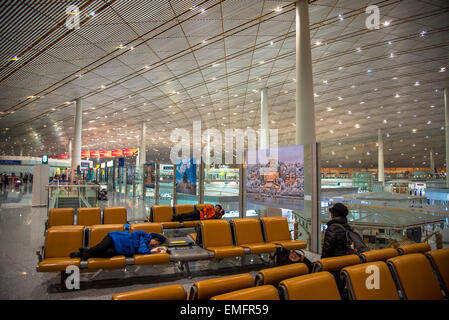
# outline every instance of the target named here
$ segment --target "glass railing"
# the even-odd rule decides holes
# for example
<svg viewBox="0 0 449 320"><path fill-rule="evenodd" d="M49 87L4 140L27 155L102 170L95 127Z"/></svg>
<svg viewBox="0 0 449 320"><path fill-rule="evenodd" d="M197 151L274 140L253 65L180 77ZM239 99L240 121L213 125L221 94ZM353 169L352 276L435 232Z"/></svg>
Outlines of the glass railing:
<svg viewBox="0 0 449 320"><path fill-rule="evenodd" d="M98 206L97 199L98 192L101 187L98 185L80 185L58 184L51 184L47 186L48 193L48 197L49 209L56 208L67 208L94 207Z"/></svg>

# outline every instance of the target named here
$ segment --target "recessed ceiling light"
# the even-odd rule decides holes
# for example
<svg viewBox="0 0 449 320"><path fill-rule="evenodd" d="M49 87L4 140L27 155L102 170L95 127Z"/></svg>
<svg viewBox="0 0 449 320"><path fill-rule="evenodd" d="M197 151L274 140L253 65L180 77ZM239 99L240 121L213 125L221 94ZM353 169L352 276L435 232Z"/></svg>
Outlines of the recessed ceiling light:
<svg viewBox="0 0 449 320"><path fill-rule="evenodd" d="M360 125L359 124L355 124L355 128L360 128Z"/></svg>
<svg viewBox="0 0 449 320"><path fill-rule="evenodd" d="M361 48L359 47L355 50L357 50L357 52L361 52Z"/></svg>
<svg viewBox="0 0 449 320"><path fill-rule="evenodd" d="M395 98L399 98L401 96L397 93L396 92Z"/></svg>
<svg viewBox="0 0 449 320"><path fill-rule="evenodd" d="M388 44L391 45L392 43L392 41L388 41Z"/></svg>
<svg viewBox="0 0 449 320"><path fill-rule="evenodd" d="M440 72L445 72L446 71L446 67L441 67L439 71Z"/></svg>
<svg viewBox="0 0 449 320"><path fill-rule="evenodd" d="M338 14L338 16L340 20L344 20L343 16L341 15L343 14Z"/></svg>
<svg viewBox="0 0 449 320"><path fill-rule="evenodd" d="M414 85L417 86L421 85L420 84L419 80L418 82L417 80Z"/></svg>
<svg viewBox="0 0 449 320"><path fill-rule="evenodd" d="M352 115L352 113L349 109L348 111L348 114L351 115Z"/></svg>
<svg viewBox="0 0 449 320"><path fill-rule="evenodd" d="M415 133L417 132L417 129L412 129L412 132Z"/></svg>
<svg viewBox="0 0 449 320"><path fill-rule="evenodd" d="M387 20L382 24L385 26L385 27L390 25L391 23L391 21Z"/></svg>
<svg viewBox="0 0 449 320"><path fill-rule="evenodd" d="M283 9L280 7L278 7L274 9L275 12L279 12Z"/></svg>
<svg viewBox="0 0 449 320"><path fill-rule="evenodd" d="M395 80L399 79L396 77L391 78L394 80Z"/></svg>
<svg viewBox="0 0 449 320"><path fill-rule="evenodd" d="M335 110L330 107L327 107L327 111L332 111Z"/></svg>
<svg viewBox="0 0 449 320"><path fill-rule="evenodd" d="M426 33L425 29L424 31L423 29L420 34L421 37L424 37Z"/></svg>
<svg viewBox="0 0 449 320"><path fill-rule="evenodd" d="M274 41L270 41L270 45L273 46L274 45Z"/></svg>

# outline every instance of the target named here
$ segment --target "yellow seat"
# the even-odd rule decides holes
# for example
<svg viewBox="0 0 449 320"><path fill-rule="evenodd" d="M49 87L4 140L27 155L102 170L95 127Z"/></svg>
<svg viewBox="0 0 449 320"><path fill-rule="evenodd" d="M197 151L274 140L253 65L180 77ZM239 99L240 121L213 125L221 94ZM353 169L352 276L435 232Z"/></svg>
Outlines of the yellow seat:
<svg viewBox="0 0 449 320"><path fill-rule="evenodd" d="M278 293L275 287L271 285L260 286L251 288L243 289L215 296L209 300L280 300Z"/></svg>
<svg viewBox="0 0 449 320"><path fill-rule="evenodd" d="M122 255L119 255L114 257L108 258L89 258L87 261L87 269L117 269L124 268L126 264L126 257ZM124 224L105 224L103 225L94 225L89 228L89 247L92 247L96 245L101 242L108 233L114 231L124 231Z"/></svg>
<svg viewBox="0 0 449 320"><path fill-rule="evenodd" d="M240 274L211 279L203 280L195 282L192 286L190 290L189 296L189 300L205 300L210 298L214 296L222 294L241 289L252 287L254 286L254 280L248 272L244 274Z"/></svg>
<svg viewBox="0 0 449 320"><path fill-rule="evenodd" d="M143 231L149 233L155 233L162 234L162 225L159 223L133 223L135 224L130 224L130 227L129 232L131 233L138 230L141 231Z"/></svg>
<svg viewBox="0 0 449 320"><path fill-rule="evenodd" d="M388 259L387 263L398 287L402 294L404 299L411 300L438 300L444 298L441 289L430 263L424 255L420 253L411 253Z"/></svg>
<svg viewBox="0 0 449 320"><path fill-rule="evenodd" d="M424 253L430 251L431 249L430 245L427 243L414 243L414 244L403 246L398 247L397 250L401 255L413 253Z"/></svg>
<svg viewBox="0 0 449 320"><path fill-rule="evenodd" d="M390 248L386 248L384 249L372 250L361 253L360 256L363 262L384 261L388 260L388 259L399 255L398 251L396 249Z"/></svg>
<svg viewBox="0 0 449 320"><path fill-rule="evenodd" d="M137 265L161 264L163 264L170 263L170 255L167 253L153 253L151 254L140 254L134 255L134 264Z"/></svg>
<svg viewBox="0 0 449 320"><path fill-rule="evenodd" d="M280 282L279 287L285 300L341 300L341 298L336 283L332 274L326 271L313 273L284 280Z"/></svg>
<svg viewBox="0 0 449 320"><path fill-rule="evenodd" d="M400 298L393 279L387 265L384 261L377 261L346 267L341 270L341 275L345 278L350 298L354 300L399 300ZM375 280L367 279L372 274L378 276L379 281L376 285Z"/></svg>
<svg viewBox="0 0 449 320"><path fill-rule="evenodd" d="M183 227L187 228L188 227L195 227L202 221L200 220L195 220L191 221L183 221Z"/></svg>
<svg viewBox="0 0 449 320"><path fill-rule="evenodd" d="M185 300L186 296L184 288L182 285L171 285L167 286L164 286L146 289L139 290L120 293L116 294L112 296L112 300Z"/></svg>
<svg viewBox="0 0 449 320"><path fill-rule="evenodd" d="M234 236L236 245L246 248L249 248L251 254L272 253L276 252L276 245L272 243L266 243L264 242L261 228L260 221L256 219L231 219L231 225L234 231Z"/></svg>
<svg viewBox="0 0 449 320"><path fill-rule="evenodd" d="M163 227L168 229L171 228L177 228L181 227L181 223L180 222L172 221L174 212L173 213L174 208L168 205L155 205L151 207L151 209L149 219L151 222L156 223L161 223Z"/></svg>
<svg viewBox="0 0 449 320"><path fill-rule="evenodd" d="M180 215L194 211L194 205L175 205L174 208L174 214L176 215Z"/></svg>
<svg viewBox="0 0 449 320"><path fill-rule="evenodd" d="M72 208L53 208L49 210L48 228L49 227L59 226L66 225L73 225L74 223L74 209Z"/></svg>
<svg viewBox="0 0 449 320"><path fill-rule="evenodd" d="M103 224L126 224L127 222L127 212L125 207L105 207L103 210Z"/></svg>
<svg viewBox="0 0 449 320"><path fill-rule="evenodd" d="M295 240L291 240L291 236L288 225L287 219L283 217L261 217L260 220L262 224L263 231L266 241L274 244L279 245L286 249L290 250L303 249L307 246L306 242L302 241Z"/></svg>
<svg viewBox="0 0 449 320"><path fill-rule="evenodd" d="M68 265L80 266L80 258L70 258L69 256L71 252L79 251L77 250L83 246L84 232L84 226L58 226L49 228L46 235L43 261L40 262L37 269L40 272L64 271Z"/></svg>
<svg viewBox="0 0 449 320"><path fill-rule="evenodd" d="M359 256L354 254L355 255L348 255L333 257L321 258L315 262L313 268L313 272L327 271L332 272L339 271L343 268L349 266L362 263Z"/></svg>
<svg viewBox="0 0 449 320"><path fill-rule="evenodd" d="M209 250L214 252L214 258L217 259L240 256L244 255L244 247L235 246L233 245L230 226L228 221L222 220L206 220L200 222L200 227L202 238L202 245L204 249Z"/></svg>
<svg viewBox="0 0 449 320"><path fill-rule="evenodd" d="M269 284L276 285L283 280L286 279L303 275L308 273L309 271L308 267L303 263L294 263L292 264L264 269L259 271L256 276L255 280L257 285L264 285Z"/></svg>
<svg viewBox="0 0 449 320"><path fill-rule="evenodd" d="M81 225L88 226L97 225L101 224L101 209L98 207L89 207L85 208L79 208L77 212L77 225Z"/></svg>
<svg viewBox="0 0 449 320"><path fill-rule="evenodd" d="M449 297L449 248L442 249L436 250L426 252L426 255L430 261L436 273L440 283L442 286L446 294L446 297Z"/></svg>

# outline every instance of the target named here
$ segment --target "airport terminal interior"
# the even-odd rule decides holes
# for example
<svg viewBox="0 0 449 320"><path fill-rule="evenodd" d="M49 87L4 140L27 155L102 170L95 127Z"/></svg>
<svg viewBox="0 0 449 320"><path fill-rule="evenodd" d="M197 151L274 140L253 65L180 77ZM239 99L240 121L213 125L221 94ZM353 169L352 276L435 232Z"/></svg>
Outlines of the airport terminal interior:
<svg viewBox="0 0 449 320"><path fill-rule="evenodd" d="M346 300L449 299L449 105L449 2L445 0L99 0L60 1L6 0L0 3L0 300L122 300L129 299L250 300ZM118 231L129 236L138 231L163 235L162 251L87 258L70 255L82 248L92 248L110 233ZM348 208L347 221L366 249L332 257L322 257L328 222L336 218L329 213L337 202ZM373 267L381 278L381 288L367 286L367 267ZM218 203L224 211L218 218L202 219ZM181 215L201 211L201 218L182 221ZM288 262L281 256L288 251Z"/></svg>

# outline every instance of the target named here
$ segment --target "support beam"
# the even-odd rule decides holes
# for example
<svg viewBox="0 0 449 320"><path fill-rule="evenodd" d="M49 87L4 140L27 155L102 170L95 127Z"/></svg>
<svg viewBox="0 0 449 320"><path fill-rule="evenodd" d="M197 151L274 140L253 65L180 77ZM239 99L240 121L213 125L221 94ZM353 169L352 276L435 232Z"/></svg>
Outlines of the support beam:
<svg viewBox="0 0 449 320"><path fill-rule="evenodd" d="M435 173L435 170L434 155L432 147L430 150L430 173L432 177L433 177Z"/></svg>
<svg viewBox="0 0 449 320"><path fill-rule="evenodd" d="M385 183L384 168L384 163L383 144L381 130L382 129L378 129L378 181L383 183L384 184Z"/></svg>
<svg viewBox="0 0 449 320"><path fill-rule="evenodd" d="M449 170L449 88L445 88L444 91L444 101L445 121L445 129L446 155L446 187L448 187L449 188L448 168Z"/></svg>
<svg viewBox="0 0 449 320"><path fill-rule="evenodd" d="M308 0L298 0L296 3L296 144L311 144L316 142L315 126L313 76L312 71L311 45L310 41L309 14Z"/></svg>
<svg viewBox="0 0 449 320"><path fill-rule="evenodd" d="M146 163L146 123L144 120L142 123L142 127L140 139L139 159L139 165L142 166Z"/></svg>
<svg viewBox="0 0 449 320"><path fill-rule="evenodd" d="M76 106L75 119L74 133L73 138L73 146L71 164L72 171L72 175L71 179L73 182L74 175L76 171L79 165L80 167L81 161L82 127L82 105L81 100L79 97L75 102Z"/></svg>
<svg viewBox="0 0 449 320"><path fill-rule="evenodd" d="M267 88L265 87L261 89L261 101L260 105L261 109L261 124L260 128L262 129L261 132L259 144L259 148L262 150L268 149L269 147L269 114L268 105Z"/></svg>

